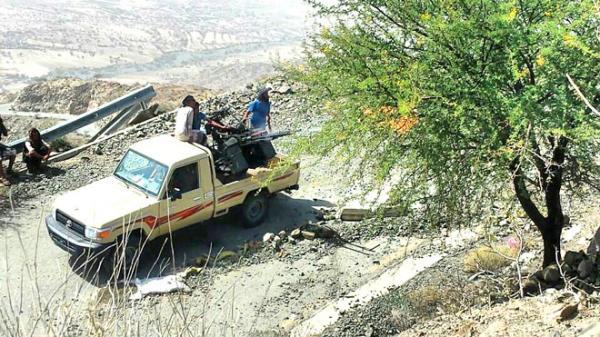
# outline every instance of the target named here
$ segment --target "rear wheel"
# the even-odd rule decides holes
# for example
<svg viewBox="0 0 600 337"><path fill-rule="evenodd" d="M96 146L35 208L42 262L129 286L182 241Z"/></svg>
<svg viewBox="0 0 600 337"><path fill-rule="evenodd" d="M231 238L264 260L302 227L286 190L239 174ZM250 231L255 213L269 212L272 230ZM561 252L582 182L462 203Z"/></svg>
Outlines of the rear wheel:
<svg viewBox="0 0 600 337"><path fill-rule="evenodd" d="M267 193L262 192L257 194L256 192L250 192L242 205L242 218L244 227L249 228L255 227L261 224L267 216L268 212L269 201L267 197Z"/></svg>

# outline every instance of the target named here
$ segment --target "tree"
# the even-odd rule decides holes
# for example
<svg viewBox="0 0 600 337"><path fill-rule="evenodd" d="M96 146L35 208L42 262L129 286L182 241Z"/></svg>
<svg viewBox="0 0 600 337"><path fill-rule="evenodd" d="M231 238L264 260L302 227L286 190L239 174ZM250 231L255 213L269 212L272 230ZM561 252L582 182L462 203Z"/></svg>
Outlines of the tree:
<svg viewBox="0 0 600 337"><path fill-rule="evenodd" d="M291 72L310 87L310 94L331 117L318 136L310 139L310 148L325 151L336 150L347 158L360 158L366 166L375 169L377 181L382 183L394 169L401 173L402 179L394 185L393 203L430 225L459 223L481 215L480 203L494 204L506 198L518 202L527 216L540 231L544 244L543 267L560 259L560 238L565 219L561 202L561 190L567 185L569 192L585 196L599 191L600 120L572 89L567 74L595 106L600 100L599 12L593 1L520 0L506 1L478 0L347 0L333 6L309 1L329 23L307 41L306 63Z"/></svg>

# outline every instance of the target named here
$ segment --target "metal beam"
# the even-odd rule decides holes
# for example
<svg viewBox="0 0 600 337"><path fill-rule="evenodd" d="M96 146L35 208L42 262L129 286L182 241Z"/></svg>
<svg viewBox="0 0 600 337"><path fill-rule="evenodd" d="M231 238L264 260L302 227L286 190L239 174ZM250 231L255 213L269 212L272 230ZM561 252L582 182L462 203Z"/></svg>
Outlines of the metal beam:
<svg viewBox="0 0 600 337"><path fill-rule="evenodd" d="M80 115L73 119L62 123L47 129L41 132L43 139L47 141L52 141L108 116L116 112L125 110L142 102L151 100L156 94L152 86L148 85L143 87L105 104L95 109ZM23 138L6 145L13 148L18 152L22 152L26 138Z"/></svg>
<svg viewBox="0 0 600 337"><path fill-rule="evenodd" d="M124 124L124 118L130 118L132 113L139 110L140 105L136 104L123 110L114 116L111 121L110 121L87 142L92 142L101 137L105 135L109 134L113 132Z"/></svg>

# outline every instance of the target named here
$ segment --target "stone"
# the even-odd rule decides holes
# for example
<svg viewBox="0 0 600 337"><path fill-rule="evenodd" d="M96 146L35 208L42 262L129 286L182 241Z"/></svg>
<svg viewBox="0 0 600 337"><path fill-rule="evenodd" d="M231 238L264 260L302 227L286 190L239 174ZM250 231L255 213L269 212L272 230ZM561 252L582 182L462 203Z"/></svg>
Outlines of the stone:
<svg viewBox="0 0 600 337"><path fill-rule="evenodd" d="M566 252L564 257L563 260L566 264L574 268L577 268L580 262L585 258L584 254L580 252L569 251L567 252Z"/></svg>
<svg viewBox="0 0 600 337"><path fill-rule="evenodd" d="M560 312L558 319L559 321L563 321L572 319L576 317L578 313L578 309L579 305L578 303L572 303L574 304L569 304L563 307Z"/></svg>
<svg viewBox="0 0 600 337"><path fill-rule="evenodd" d="M544 279L543 274L543 270L539 270L535 272L532 276L532 277L538 281L543 281Z"/></svg>
<svg viewBox="0 0 600 337"><path fill-rule="evenodd" d="M590 244L587 249L587 254L591 256L600 255L600 227L599 227L596 232L594 236L590 242Z"/></svg>
<svg viewBox="0 0 600 337"><path fill-rule="evenodd" d="M551 265L543 269L543 273L542 271L543 280L546 282L550 285L556 285L561 279L561 275L559 270L557 266L555 265Z"/></svg>
<svg viewBox="0 0 600 337"><path fill-rule="evenodd" d="M277 92L281 94L288 94L293 93L293 92L292 88L288 85L286 84L284 84L282 85L276 89L276 93Z"/></svg>
<svg viewBox="0 0 600 337"><path fill-rule="evenodd" d="M281 231L276 235L282 239L285 239L287 237L287 233L283 230Z"/></svg>
<svg viewBox="0 0 600 337"><path fill-rule="evenodd" d="M572 319L576 317L579 311L578 312L579 302L564 304L551 305L545 309L545 317L547 321L551 324L555 322L561 322Z"/></svg>
<svg viewBox="0 0 600 337"><path fill-rule="evenodd" d="M316 236L317 235L313 232L309 231L301 231L302 236L306 239L309 240L314 240Z"/></svg>
<svg viewBox="0 0 600 337"><path fill-rule="evenodd" d="M293 230L292 231L290 234L291 238L296 239L298 239L302 237L302 231L299 229L297 228Z"/></svg>
<svg viewBox="0 0 600 337"><path fill-rule="evenodd" d="M273 233L268 232L263 235L263 242L269 242L273 240L275 236L275 234Z"/></svg>
<svg viewBox="0 0 600 337"><path fill-rule="evenodd" d="M527 279L523 284L523 293L526 295L536 295L540 293L540 286L538 281L534 279Z"/></svg>
<svg viewBox="0 0 600 337"><path fill-rule="evenodd" d="M594 269L594 265L593 261L586 259L582 261L581 261L577 269L578 275L581 279L584 279L591 275Z"/></svg>

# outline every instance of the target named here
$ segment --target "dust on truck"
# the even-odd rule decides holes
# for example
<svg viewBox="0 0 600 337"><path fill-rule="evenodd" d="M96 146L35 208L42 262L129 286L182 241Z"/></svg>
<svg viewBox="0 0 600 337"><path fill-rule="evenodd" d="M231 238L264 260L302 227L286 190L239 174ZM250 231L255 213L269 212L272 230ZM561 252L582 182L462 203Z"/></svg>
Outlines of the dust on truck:
<svg viewBox="0 0 600 337"><path fill-rule="evenodd" d="M200 145L180 141L169 135L162 135L139 142L131 146L120 161L113 175L58 197L51 214L46 219L48 232L55 244L73 255L79 256L85 253L94 256L102 255L121 243L128 249L135 250L140 247L140 243L152 240L185 227L227 214L231 209L240 212L243 223L248 227L259 225L267 215L269 197L278 192L298 188L299 174L299 162L291 163L276 169L272 168L285 159L280 155L274 155L266 165L246 169L241 175L225 177L217 171L213 154L209 148Z"/></svg>

